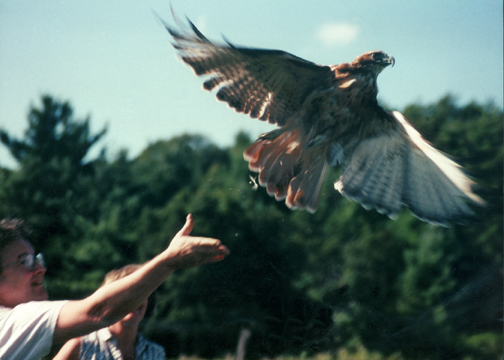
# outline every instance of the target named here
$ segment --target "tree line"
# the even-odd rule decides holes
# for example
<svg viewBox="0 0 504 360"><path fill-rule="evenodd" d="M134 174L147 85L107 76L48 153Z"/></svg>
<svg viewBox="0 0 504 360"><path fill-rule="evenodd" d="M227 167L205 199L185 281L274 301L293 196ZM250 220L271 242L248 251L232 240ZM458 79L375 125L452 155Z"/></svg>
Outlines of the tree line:
<svg viewBox="0 0 504 360"><path fill-rule="evenodd" d="M492 104L469 103L461 106L450 94L432 104L412 104L402 111L421 133L440 149L454 156L479 185L477 192L488 204L468 226L437 227L420 221L405 209L395 222L346 199L333 190L333 182L339 175L338 170L330 169L324 182L319 208L315 214L290 210L266 194L265 188L256 189L241 153L253 141L246 133L237 134L233 145L222 149L196 133L151 143L138 157L131 158L125 150L114 156L109 156L105 145L97 157L89 158L89 149L99 146L106 129L91 134L90 119L75 119L70 103L45 95L38 106L31 106L24 138L16 139L4 128L0 130L0 140L17 162L15 170L0 166L0 217L22 217L32 227L31 242L45 254L48 269L46 279L51 299L76 299L88 295L98 287L106 272L130 263L143 263L164 249L189 212L195 216L195 234L220 238L232 252L223 262L175 273L158 289L156 313L143 324L146 336L164 345L170 358L189 353L208 358L234 352L241 328L251 330L246 353L249 358L269 357L281 354L311 354L361 346L384 355L399 354L406 359L483 359L501 354L503 289L502 285L503 195L503 111Z"/></svg>

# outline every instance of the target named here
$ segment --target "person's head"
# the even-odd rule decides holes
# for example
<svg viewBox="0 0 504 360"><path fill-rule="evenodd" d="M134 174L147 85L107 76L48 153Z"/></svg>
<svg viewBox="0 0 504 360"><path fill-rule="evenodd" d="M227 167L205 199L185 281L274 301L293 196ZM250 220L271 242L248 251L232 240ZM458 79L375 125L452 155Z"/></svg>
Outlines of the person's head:
<svg viewBox="0 0 504 360"><path fill-rule="evenodd" d="M154 292L140 307L133 312L127 315L122 321L127 321L132 320L136 322L140 322L144 317L149 317L153 312L155 307L156 301L156 296ZM123 267L119 269L113 270L107 273L101 285L101 287L112 282L120 279L126 276L131 274L143 266L139 264L131 264Z"/></svg>
<svg viewBox="0 0 504 360"><path fill-rule="evenodd" d="M47 300L48 296L44 284L44 276L46 269L41 255L36 256L32 245L26 238L29 232L22 221L14 219L5 219L0 221L0 306L13 307L25 302Z"/></svg>

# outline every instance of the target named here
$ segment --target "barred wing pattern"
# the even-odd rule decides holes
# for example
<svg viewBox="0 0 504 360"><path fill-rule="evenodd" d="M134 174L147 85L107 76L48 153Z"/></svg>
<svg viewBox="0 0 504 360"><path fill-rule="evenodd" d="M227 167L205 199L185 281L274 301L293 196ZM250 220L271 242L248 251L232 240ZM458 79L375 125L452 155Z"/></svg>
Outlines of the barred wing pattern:
<svg viewBox="0 0 504 360"><path fill-rule="evenodd" d="M385 132L381 135L364 139L347 155L342 176L334 184L336 190L348 198L359 202L367 209L374 208L379 212L394 219L403 206L408 207L419 219L436 224L447 226L452 222L464 223L475 214L467 202L483 205L483 200L472 192L473 183L462 171L460 166L426 142L401 113L394 111L388 115L399 124L398 129Z"/></svg>
<svg viewBox="0 0 504 360"><path fill-rule="evenodd" d="M203 83L203 88L208 91L218 88L216 96L220 100L226 102L237 111L282 127L291 125L297 121L297 114L307 96L319 87L327 83L333 74L330 68L326 66L320 66L302 59L283 51L244 48L236 47L229 43L225 45L219 45L211 42L191 23L192 32L179 32L164 24L175 41L174 47L178 50L183 61L192 67L198 76L205 75L210 77Z"/></svg>

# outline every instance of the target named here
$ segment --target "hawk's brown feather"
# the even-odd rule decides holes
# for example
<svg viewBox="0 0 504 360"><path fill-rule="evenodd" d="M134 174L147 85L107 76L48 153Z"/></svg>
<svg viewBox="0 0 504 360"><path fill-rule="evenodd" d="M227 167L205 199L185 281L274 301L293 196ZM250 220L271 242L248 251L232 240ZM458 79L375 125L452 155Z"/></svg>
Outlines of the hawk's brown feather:
<svg viewBox="0 0 504 360"><path fill-rule="evenodd" d="M216 44L208 40L190 21L191 30L180 32L166 25L175 41L174 45L184 62L193 68L197 75L207 77L203 85L205 90L217 90L216 97L237 111L281 127L264 134L244 152L251 171L259 172L259 184L266 187L268 193L278 200L283 200L290 209L305 209L314 212L317 208L326 165L343 165L343 174L335 184L335 188L348 198L358 201L366 208L373 208L393 218L406 205L419 219L445 225L451 222L461 222L474 214L468 203L484 203L471 189L473 183L462 173L459 166L428 144L399 112L386 112L377 102L377 76L386 66L394 64L394 59L382 51L370 51L358 57L351 63L328 66L318 65L283 51L237 47L231 44Z"/></svg>

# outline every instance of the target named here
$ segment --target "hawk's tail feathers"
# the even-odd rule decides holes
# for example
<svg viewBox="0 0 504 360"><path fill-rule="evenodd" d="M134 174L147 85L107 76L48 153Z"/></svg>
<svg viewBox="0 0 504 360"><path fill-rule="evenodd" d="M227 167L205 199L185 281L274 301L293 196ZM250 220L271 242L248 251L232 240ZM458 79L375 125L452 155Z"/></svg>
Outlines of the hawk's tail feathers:
<svg viewBox="0 0 504 360"><path fill-rule="evenodd" d="M309 213L314 213L318 206L322 185L327 164L323 156L313 153L314 157L307 154L304 157L303 166L299 174L292 179L290 183L286 200L286 205L292 209L306 209Z"/></svg>
<svg viewBox="0 0 504 360"><path fill-rule="evenodd" d="M249 162L249 170L259 172L258 182L261 186L265 186L269 195L273 196L279 201L284 199L287 206L292 209L305 209L311 212L315 212L317 208L320 194L320 190L326 166L324 157L311 149L305 150L299 141L299 130L289 130L279 129L263 135L244 152L244 159Z"/></svg>

